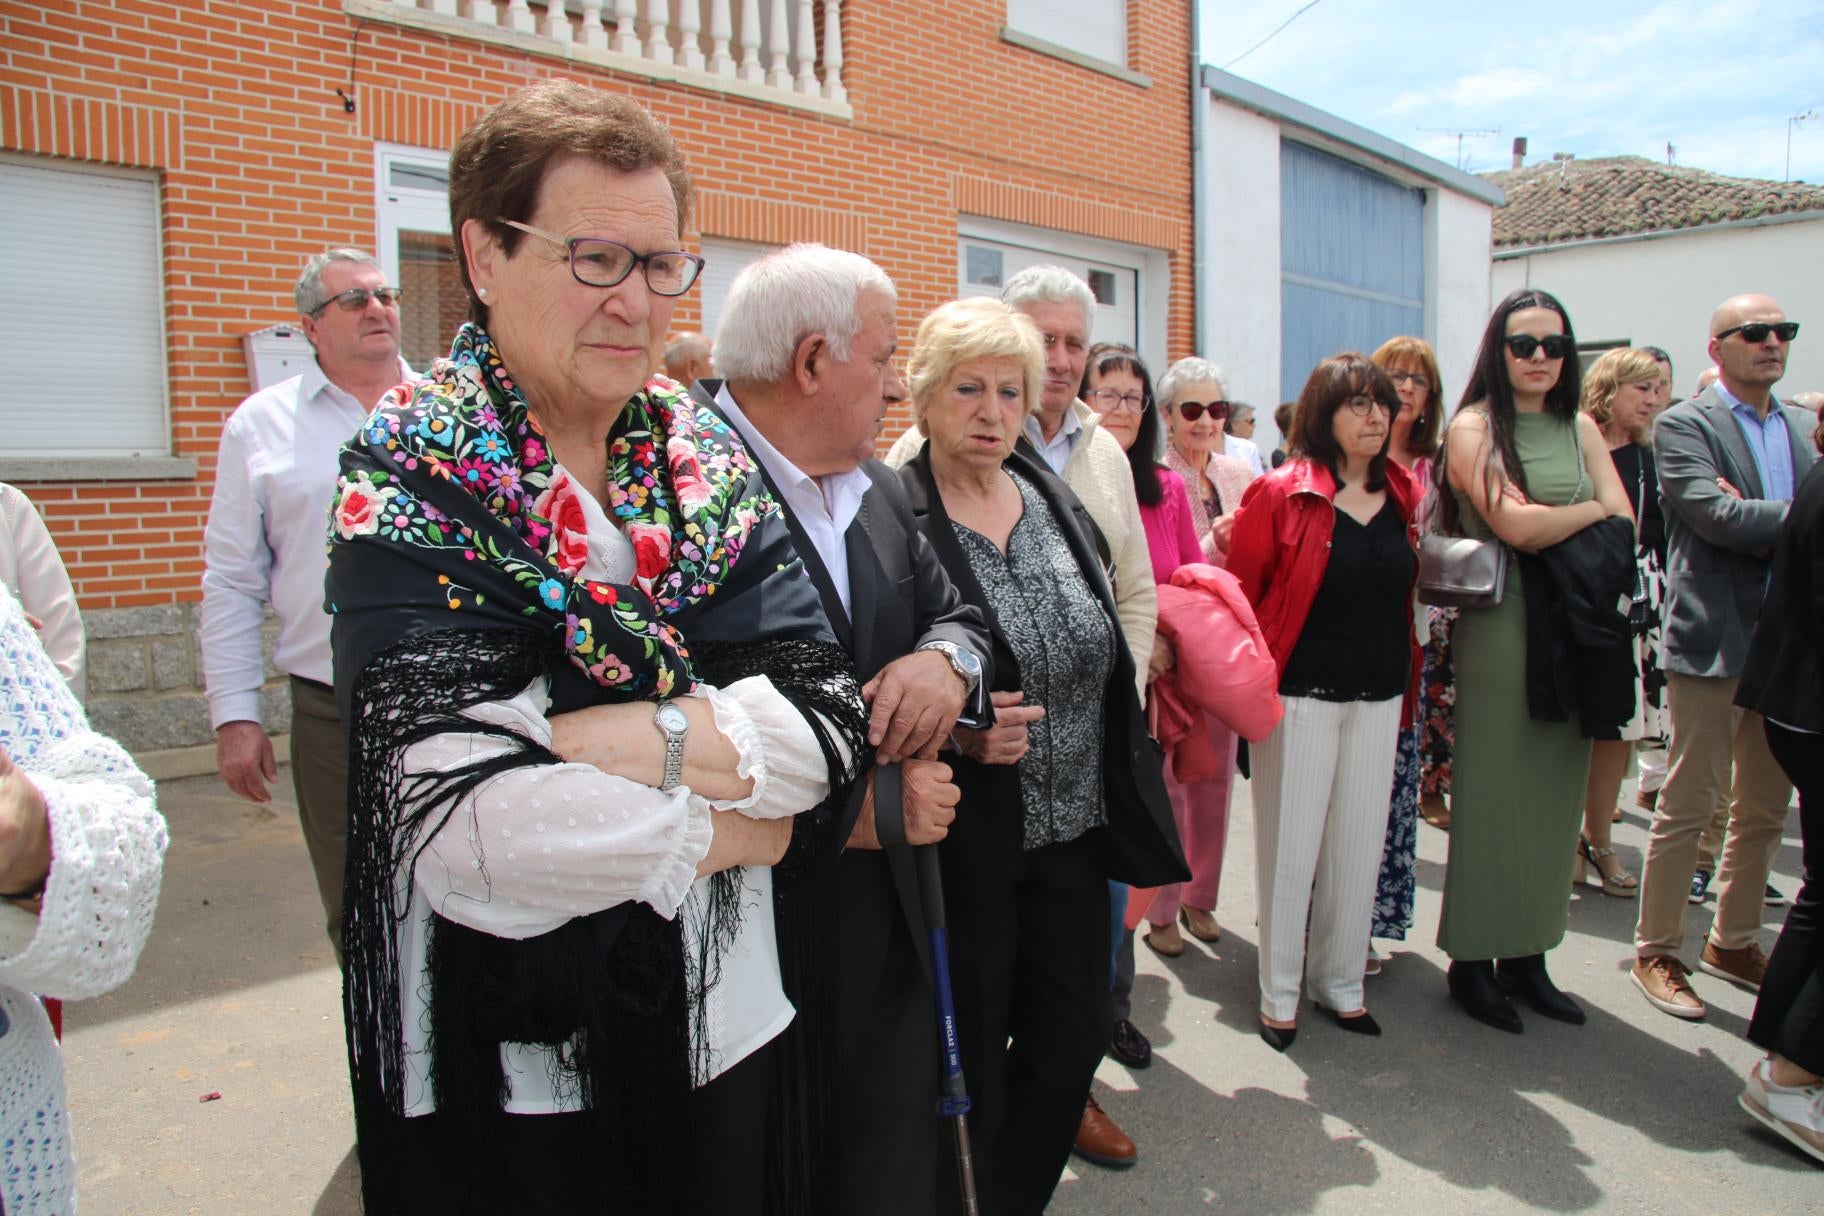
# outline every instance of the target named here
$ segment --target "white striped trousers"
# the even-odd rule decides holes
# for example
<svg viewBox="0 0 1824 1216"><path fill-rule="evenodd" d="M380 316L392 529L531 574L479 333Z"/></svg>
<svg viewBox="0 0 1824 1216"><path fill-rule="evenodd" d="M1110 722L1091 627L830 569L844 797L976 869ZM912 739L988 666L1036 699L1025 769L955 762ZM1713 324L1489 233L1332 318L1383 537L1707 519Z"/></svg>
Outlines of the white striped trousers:
<svg viewBox="0 0 1824 1216"><path fill-rule="evenodd" d="M1399 697L1379 702L1331 702L1303 697L1286 697L1282 723L1255 750L1253 778L1257 894L1259 901L1259 973L1262 1015L1274 1020L1293 1020L1298 1013L1301 972L1315 1001L1343 1013L1363 1007L1362 986L1378 872L1383 851L1402 702Z"/></svg>

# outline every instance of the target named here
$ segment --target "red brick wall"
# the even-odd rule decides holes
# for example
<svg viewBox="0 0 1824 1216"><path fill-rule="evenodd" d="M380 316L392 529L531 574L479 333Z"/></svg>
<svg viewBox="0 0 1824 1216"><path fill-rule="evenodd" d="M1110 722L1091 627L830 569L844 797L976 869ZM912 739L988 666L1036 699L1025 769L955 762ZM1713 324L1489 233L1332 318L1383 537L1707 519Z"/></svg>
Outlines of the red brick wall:
<svg viewBox="0 0 1824 1216"><path fill-rule="evenodd" d="M374 141L447 148L476 113L522 83L560 74L635 96L674 129L704 190L694 226L704 234L758 241L817 239L857 249L880 262L901 286L904 338L927 309L954 295L957 214L968 213L1171 250L1168 355L1191 351L1191 296L1188 0L1130 0L1129 67L1152 79L1148 89L1002 42L1002 0L853 0L843 8L845 68L853 121L602 71L489 44L369 23L359 29L358 113L346 115L334 90L347 85L355 22L332 0L248 4L201 0L64 0L0 15L0 149L156 169L162 179L172 451L198 463L194 482L25 483L47 518L89 609L199 599L200 544L221 424L247 391L241 333L291 318L290 291L303 258L328 245L374 246ZM698 308L687 297L673 324L693 326Z"/></svg>

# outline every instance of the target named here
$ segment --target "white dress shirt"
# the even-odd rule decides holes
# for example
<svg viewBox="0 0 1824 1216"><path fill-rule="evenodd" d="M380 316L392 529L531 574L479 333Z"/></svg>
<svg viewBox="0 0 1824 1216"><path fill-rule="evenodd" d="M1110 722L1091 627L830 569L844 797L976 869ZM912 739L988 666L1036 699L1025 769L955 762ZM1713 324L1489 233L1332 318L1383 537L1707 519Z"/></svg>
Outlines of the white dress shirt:
<svg viewBox="0 0 1824 1216"><path fill-rule="evenodd" d="M1265 474L1263 459L1258 445L1251 440L1239 437L1225 432L1223 436L1225 455L1245 460L1250 466L1256 478ZM1233 509L1225 506L1225 510Z"/></svg>
<svg viewBox="0 0 1824 1216"><path fill-rule="evenodd" d="M85 696L85 633L72 582L44 522L27 496L15 487L0 482L0 579L12 592L24 610L40 619L39 640L78 700Z"/></svg>
<svg viewBox="0 0 1824 1216"><path fill-rule="evenodd" d="M1037 411L1027 417L1024 428L1026 436L1053 471L1061 477L1085 432L1083 424L1077 413L1074 402L1072 407L1066 408L1061 425L1055 435L1049 440L1045 439Z"/></svg>
<svg viewBox="0 0 1824 1216"><path fill-rule="evenodd" d="M273 663L283 672L325 684L331 683L330 616L323 610L327 521L336 481L340 446L355 434L370 410L329 380L313 359L302 374L255 393L238 406L224 429L205 537L205 568L199 638L212 727L239 720L261 722L259 691L265 679L260 645L265 603L271 603L280 625ZM399 366L402 382L420 379L402 359Z"/></svg>
<svg viewBox="0 0 1824 1216"><path fill-rule="evenodd" d="M724 383L717 393L716 403L758 459L785 500L785 505L804 530L835 585L846 614L851 608L847 554L844 537L872 483L867 474L860 468L812 479L779 452L744 414Z"/></svg>
<svg viewBox="0 0 1824 1216"><path fill-rule="evenodd" d="M763 677L706 691L719 729L737 747L737 772L753 781L753 793L741 801L711 803L682 786L666 793L579 762L514 768L462 799L408 872L398 875L400 897L409 894L409 914L400 927L400 1006L406 1058L405 1115L431 1114L425 969L432 911L465 926L508 939L525 939L554 930L570 919L629 901L644 902L666 918L681 917L686 965L697 964L710 880L695 878L695 868L710 849L712 807L766 819L793 815L823 802L830 790L827 763L803 716ZM720 980L708 991L701 1028L710 1056L705 1084L781 1034L795 1013L782 988L775 935L770 867L744 868L741 918L734 942L720 960ZM577 1094L555 1086L550 1048L503 1042L501 1050L509 1113L542 1114L581 1109ZM595 500L578 486L590 548L580 576L606 582L631 583L635 566L632 546ZM511 729L548 747L551 739L547 685L541 678L512 699L473 706L464 716ZM450 733L413 745L406 753L406 771L444 771L509 749L495 736Z"/></svg>

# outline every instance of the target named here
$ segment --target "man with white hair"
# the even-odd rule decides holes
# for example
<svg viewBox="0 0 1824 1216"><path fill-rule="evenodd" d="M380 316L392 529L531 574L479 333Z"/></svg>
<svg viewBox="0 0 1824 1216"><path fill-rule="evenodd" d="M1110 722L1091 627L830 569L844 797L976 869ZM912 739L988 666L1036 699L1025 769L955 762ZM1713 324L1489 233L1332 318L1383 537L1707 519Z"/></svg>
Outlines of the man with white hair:
<svg viewBox="0 0 1824 1216"><path fill-rule="evenodd" d="M664 348L662 359L666 376L686 387L713 374L712 345L709 339L701 333L693 331L683 331L672 336Z"/></svg>
<svg viewBox="0 0 1824 1216"><path fill-rule="evenodd" d="M827 1058L837 1087L830 1125L839 1139L828 1156L830 1211L929 1215L937 1210L943 1129L937 1114L939 1044L933 1016L932 963L910 847L942 840L959 798L948 767L933 757L956 725L988 725L991 642L981 613L961 600L912 517L897 479L872 459L884 412L905 393L895 366L897 291L883 271L860 255L816 245L794 245L760 259L737 276L723 309L713 359L723 381L698 380L692 395L724 416L746 441L787 514L794 540L835 635L853 655L871 705L870 736L877 760L839 832L848 843L836 867L834 1042L809 1045ZM876 786L897 776L903 795L903 825L873 812Z"/></svg>
<svg viewBox="0 0 1824 1216"><path fill-rule="evenodd" d="M270 602L279 621L272 663L290 677L292 779L332 947L340 959L346 822L346 745L331 684L330 616L324 611L326 517L338 475L338 451L391 387L417 378L400 356L400 288L390 286L371 254L335 247L309 258L294 289L295 303L316 356L301 374L256 392L237 407L224 428L204 543L203 598L198 636L221 776L232 791L255 802L268 803L277 774L274 749L263 725L261 688L265 677L262 643L263 608Z"/></svg>

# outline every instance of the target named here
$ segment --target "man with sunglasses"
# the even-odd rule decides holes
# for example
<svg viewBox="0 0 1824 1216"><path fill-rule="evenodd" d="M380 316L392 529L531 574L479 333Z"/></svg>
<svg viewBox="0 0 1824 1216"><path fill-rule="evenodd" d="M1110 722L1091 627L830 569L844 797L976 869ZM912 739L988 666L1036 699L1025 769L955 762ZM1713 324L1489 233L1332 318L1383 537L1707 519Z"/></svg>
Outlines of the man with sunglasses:
<svg viewBox="0 0 1824 1216"><path fill-rule="evenodd" d="M315 255L305 265L293 293L303 329L316 354L303 373L254 393L237 407L224 429L207 527L199 641L220 771L231 791L259 803L269 802L277 774L275 752L262 721L276 705L264 696L263 619L267 602L278 618L272 664L289 678L292 780L332 947L340 958L346 807L346 748L331 684L330 617L324 612L325 524L338 473L338 452L387 390L417 377L400 356L400 289L390 286L374 257L358 250L337 247Z"/></svg>
<svg viewBox="0 0 1824 1216"><path fill-rule="evenodd" d="M1668 777L1661 792L1642 873L1633 980L1651 1005L1677 1017L1700 1018L1707 1010L1688 983L1689 970L1678 956L1684 937L1684 915L1702 834L1720 800L1731 802L1715 918L1700 955L1701 970L1757 991L1767 964L1757 940L1768 873L1782 834L1792 786L1768 749L1761 715L1733 704L1767 583L1770 555L1780 535L1794 491L1815 460L1808 418L1773 395L1799 330L1771 297L1745 294L1725 301L1711 316L1709 350L1718 378L1698 396L1669 408L1655 424L1654 445L1667 528L1668 574L1663 655L1671 720Z"/></svg>

